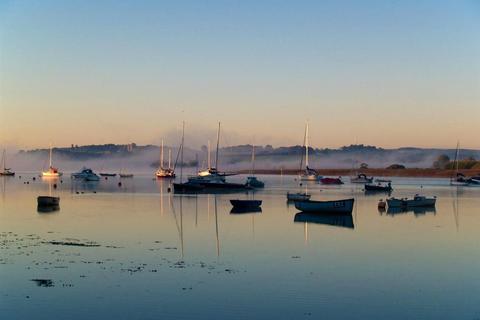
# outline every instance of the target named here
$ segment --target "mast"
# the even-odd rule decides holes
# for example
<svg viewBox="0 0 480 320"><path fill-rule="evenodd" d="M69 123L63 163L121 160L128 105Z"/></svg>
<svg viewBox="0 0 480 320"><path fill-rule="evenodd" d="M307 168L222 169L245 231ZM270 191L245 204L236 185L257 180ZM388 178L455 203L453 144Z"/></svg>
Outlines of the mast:
<svg viewBox="0 0 480 320"><path fill-rule="evenodd" d="M6 159L6 153L5 149L3 149L2 162L3 171L5 171L6 166L6 162L5 157Z"/></svg>
<svg viewBox="0 0 480 320"><path fill-rule="evenodd" d="M50 144L49 159L49 166L51 169L52 165L52 145Z"/></svg>
<svg viewBox="0 0 480 320"><path fill-rule="evenodd" d="M171 150L169 147L168 152L168 169L172 168L171 167Z"/></svg>
<svg viewBox="0 0 480 320"><path fill-rule="evenodd" d="M458 170L459 164L458 165L459 149L459 141L457 141L457 145L456 149L454 162L455 168L455 174L452 178L451 176L451 183L453 183L453 181L457 179Z"/></svg>
<svg viewBox="0 0 480 320"><path fill-rule="evenodd" d="M220 123L219 121L218 126L217 139L216 154L215 167L218 171L218 164L219 148L220 132Z"/></svg>
<svg viewBox="0 0 480 320"><path fill-rule="evenodd" d="M251 174L253 177L255 170L255 147L256 146L252 145L252 160L251 158L252 164L252 170Z"/></svg>
<svg viewBox="0 0 480 320"><path fill-rule="evenodd" d="M207 151L208 149L207 153L208 152L207 157L208 161L207 159L208 170L212 169L211 168L211 144L209 139L208 141L208 146Z"/></svg>
<svg viewBox="0 0 480 320"><path fill-rule="evenodd" d="M163 169L164 165L164 142L162 138L161 142L161 146L160 163L160 168Z"/></svg>
<svg viewBox="0 0 480 320"><path fill-rule="evenodd" d="M309 161L308 138L308 121L306 122L305 137L305 145L306 159L305 163L307 169L309 165Z"/></svg>
<svg viewBox="0 0 480 320"><path fill-rule="evenodd" d="M183 166L184 148L184 135L185 127L185 123L183 120L182 125L182 133L181 148L181 152L180 169L180 183L182 183L183 175Z"/></svg>

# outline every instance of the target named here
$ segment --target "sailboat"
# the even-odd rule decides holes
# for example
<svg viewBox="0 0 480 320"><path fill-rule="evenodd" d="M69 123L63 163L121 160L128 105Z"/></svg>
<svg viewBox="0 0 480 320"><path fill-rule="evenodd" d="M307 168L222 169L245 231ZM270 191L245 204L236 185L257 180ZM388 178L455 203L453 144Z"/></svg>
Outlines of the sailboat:
<svg viewBox="0 0 480 320"><path fill-rule="evenodd" d="M4 148L3 152L2 161L2 171L0 171L0 176L14 176L15 174L15 172L11 171L11 169L6 167L6 151Z"/></svg>
<svg viewBox="0 0 480 320"><path fill-rule="evenodd" d="M164 143L163 138L161 144L160 165L158 169L155 174L157 178L175 178L175 174L174 169L171 168L171 150L169 149L168 167L166 169L164 166Z"/></svg>
<svg viewBox="0 0 480 320"><path fill-rule="evenodd" d="M480 176L468 177L467 177L462 173L459 172L459 144L457 141L457 146L454 163L455 167L455 176L452 176L450 180L450 185L455 186L465 186L480 187Z"/></svg>
<svg viewBox="0 0 480 320"><path fill-rule="evenodd" d="M62 176L63 172L59 172L58 168L57 168L52 165L52 147L50 144L49 155L49 169L46 171L42 172L42 177L48 177L46 178L52 177L54 177L53 178Z"/></svg>
<svg viewBox="0 0 480 320"><path fill-rule="evenodd" d="M303 181L316 181L322 178L323 177L318 174L318 172L313 169L309 168L309 146L308 142L309 127L308 122L306 122L304 139L305 153L305 169L302 170L302 162L301 160L299 179Z"/></svg>
<svg viewBox="0 0 480 320"><path fill-rule="evenodd" d="M258 180L256 176L254 175L255 171L255 147L256 146L252 145L252 164L251 175L247 177L247 180L246 185L253 188L264 188L265 184L263 181Z"/></svg>
<svg viewBox="0 0 480 320"><path fill-rule="evenodd" d="M215 162L215 167L204 171L200 171L196 176L189 177L187 183L174 183L174 190L177 192L196 192L208 190L215 190L219 191L226 190L241 190L250 188L244 184L226 182L226 176L235 175L230 173L222 173L217 170L218 166L219 147L220 135L220 121L218 124L216 157ZM181 163L183 163L184 132L184 127L183 125L181 151Z"/></svg>

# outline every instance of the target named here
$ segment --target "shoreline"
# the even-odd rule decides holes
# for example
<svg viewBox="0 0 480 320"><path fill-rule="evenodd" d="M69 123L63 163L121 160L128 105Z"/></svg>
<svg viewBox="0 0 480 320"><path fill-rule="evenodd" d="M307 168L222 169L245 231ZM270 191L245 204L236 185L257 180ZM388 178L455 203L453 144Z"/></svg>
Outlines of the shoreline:
<svg viewBox="0 0 480 320"><path fill-rule="evenodd" d="M377 177L418 177L441 178L449 178L455 175L455 170L445 169L421 168L391 169L372 168L368 169L357 170L358 174L363 173L370 177L370 176ZM317 169L316 171L322 176L326 176L339 177L337 176L346 177L352 176L355 174L352 169ZM284 175L298 175L299 169L255 169L254 174ZM480 175L480 170L476 169L466 169L462 170L457 171L467 176ZM239 170L234 173L241 174L247 174L251 173L251 170Z"/></svg>

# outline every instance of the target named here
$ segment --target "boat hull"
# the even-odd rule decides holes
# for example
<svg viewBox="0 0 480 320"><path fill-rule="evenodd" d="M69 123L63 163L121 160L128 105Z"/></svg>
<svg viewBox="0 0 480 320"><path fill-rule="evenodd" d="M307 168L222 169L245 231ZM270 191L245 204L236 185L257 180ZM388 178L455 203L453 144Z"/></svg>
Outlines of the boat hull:
<svg viewBox="0 0 480 320"><path fill-rule="evenodd" d="M45 207L46 206L58 206L60 201L60 199L59 197L47 196L38 196L37 199L37 205Z"/></svg>
<svg viewBox="0 0 480 320"><path fill-rule="evenodd" d="M366 192L392 192L393 188L390 186L372 185L367 184L364 186Z"/></svg>
<svg viewBox="0 0 480 320"><path fill-rule="evenodd" d="M436 198L428 198L420 200L408 199L398 199L392 198L394 199L387 199L387 203L389 208L403 208L424 207L434 207L436 203Z"/></svg>
<svg viewBox="0 0 480 320"><path fill-rule="evenodd" d="M339 178L327 178L329 177L320 179L320 182L325 185L339 185L343 184L343 181Z"/></svg>
<svg viewBox="0 0 480 320"><path fill-rule="evenodd" d="M337 214L340 213L344 214L348 214L352 212L354 203L354 199L353 198L349 199L345 199L332 201L310 201L312 200L305 201L295 201L295 208L303 212L314 213L333 213Z"/></svg>
<svg viewBox="0 0 480 320"><path fill-rule="evenodd" d="M0 172L0 176L15 176L15 173L13 172Z"/></svg>
<svg viewBox="0 0 480 320"><path fill-rule="evenodd" d="M99 173L100 176L105 177L116 177L117 174L115 173Z"/></svg>
<svg viewBox="0 0 480 320"><path fill-rule="evenodd" d="M262 202L262 200L230 200L230 204L231 203L233 207L241 209L246 209L257 208L261 206Z"/></svg>

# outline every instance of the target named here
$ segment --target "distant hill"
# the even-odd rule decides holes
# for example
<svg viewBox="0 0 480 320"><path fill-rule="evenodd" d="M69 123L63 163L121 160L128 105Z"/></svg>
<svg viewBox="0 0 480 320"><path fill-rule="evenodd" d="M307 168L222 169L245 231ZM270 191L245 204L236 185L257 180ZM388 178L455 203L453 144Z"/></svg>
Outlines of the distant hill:
<svg viewBox="0 0 480 320"><path fill-rule="evenodd" d="M359 144L346 146L336 149L309 147L311 168L347 168L358 167L363 164L371 168L385 168L393 164L402 165L408 168L430 168L439 156L445 155L451 159L455 156L455 149L430 149L410 147L391 149L386 149L373 146ZM159 152L159 146L153 145L147 145L141 146L134 143L119 145L113 144L59 147L53 148L56 159L67 161L105 160L115 159L134 158L138 163L142 163L148 167L158 166ZM278 168L296 168L300 166L300 162L305 149L301 145L274 147L270 145L265 146L255 146L257 168L273 169ZM224 169L242 169L250 167L252 145L245 145L231 146L220 148L219 166ZM185 148L185 155L184 160L185 166L197 166L202 167L206 166L207 150L205 145L200 150ZM39 155L44 159L48 154L48 149L37 149L33 150L21 150L18 155L28 156ZM480 159L480 150L461 149L462 159ZM178 148L172 147L172 163L176 159Z"/></svg>

